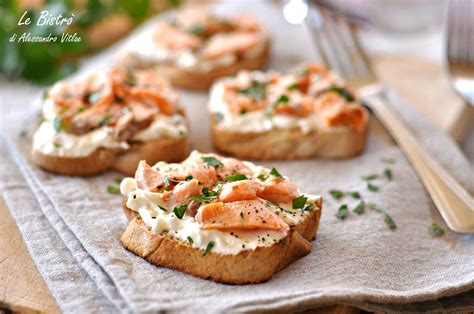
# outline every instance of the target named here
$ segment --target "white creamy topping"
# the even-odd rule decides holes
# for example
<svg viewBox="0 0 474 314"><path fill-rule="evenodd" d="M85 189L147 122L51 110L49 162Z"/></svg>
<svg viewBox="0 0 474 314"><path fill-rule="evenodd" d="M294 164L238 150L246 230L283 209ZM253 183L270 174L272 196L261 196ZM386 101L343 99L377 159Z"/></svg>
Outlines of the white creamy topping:
<svg viewBox="0 0 474 314"><path fill-rule="evenodd" d="M253 250L259 247L265 247L270 246L284 238L287 234L286 230L277 231L273 230L261 230L234 232L224 232L217 230L204 230L200 228L200 224L192 217L185 214L183 218L179 219L172 211L172 209L167 209L165 204L160 197L161 194L147 191L138 188L137 183L134 178L125 178L121 183L120 188L121 194L127 198L126 206L139 214L145 224L156 234L166 234L171 237L190 244L195 248L205 250L208 245L213 240L215 244L211 251L217 253L234 255L245 250ZM291 203L268 207L290 225L292 225L302 222L311 212L300 209L293 209ZM245 161L245 163L254 173L255 178L260 174L268 174L269 170ZM152 168L163 170L175 168L180 166L180 164L171 164L159 163ZM320 196L305 195L308 197L307 203L315 204L320 200ZM192 243L188 240L192 238ZM320 210L315 207L314 210Z"/></svg>
<svg viewBox="0 0 474 314"><path fill-rule="evenodd" d="M264 110L250 112L237 116L231 114L224 99L224 93L225 91L223 82L218 82L213 85L210 94L209 109L212 114L219 114L222 119L218 122L217 127L228 130L245 133L252 132L263 133L275 129L300 129L304 134L319 128L325 127L314 113L302 118L279 114L268 115ZM256 72L255 75L261 75L261 72Z"/></svg>
<svg viewBox="0 0 474 314"><path fill-rule="evenodd" d="M45 120L41 124L39 128L34 135L33 140L33 149L46 155L66 157L73 157L88 156L100 147L108 148L129 149L129 144L125 141L118 141L114 136L114 132L112 128L106 126L95 129L85 134L79 135L64 132L63 130L56 131L53 122L56 116L53 100L47 100L43 107L43 116ZM156 116L151 125L147 128L137 133L132 140L139 141L148 141L161 138L178 138L187 135L187 128L185 120L181 115L166 116L161 114Z"/></svg>

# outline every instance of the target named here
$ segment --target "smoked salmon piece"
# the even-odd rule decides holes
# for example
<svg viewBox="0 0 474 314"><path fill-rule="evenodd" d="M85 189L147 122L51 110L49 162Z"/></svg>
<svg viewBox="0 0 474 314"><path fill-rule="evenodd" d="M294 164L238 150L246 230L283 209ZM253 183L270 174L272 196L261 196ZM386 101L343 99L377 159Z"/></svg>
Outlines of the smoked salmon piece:
<svg viewBox="0 0 474 314"><path fill-rule="evenodd" d="M289 227L282 219L271 211L263 201L257 200L247 200L228 203L224 203L220 202L208 204L200 207L196 216L196 220L202 224L201 228L207 230L207 229L226 230L253 229L260 229L277 230L288 229Z"/></svg>
<svg viewBox="0 0 474 314"><path fill-rule="evenodd" d="M200 195L202 190L202 187L196 179L193 179L189 181L184 181L177 184L174 189L173 192L173 200L175 204L180 204L187 203L192 197Z"/></svg>
<svg viewBox="0 0 474 314"><path fill-rule="evenodd" d="M224 185L219 195L219 200L222 202L232 202L246 200L253 200L257 198L257 194L263 192L264 188L261 183L251 180L242 180L240 181L232 182Z"/></svg>
<svg viewBox="0 0 474 314"><path fill-rule="evenodd" d="M288 203L292 201L299 196L298 187L291 180L287 178L283 179L276 178L270 181L263 184L263 190L257 193L257 196L272 202L277 203Z"/></svg>
<svg viewBox="0 0 474 314"><path fill-rule="evenodd" d="M144 190L154 192L158 192L164 185L164 179L162 175L157 171L147 164L145 160L141 160L139 164L135 174L135 179L137 183L138 188Z"/></svg>
<svg viewBox="0 0 474 314"><path fill-rule="evenodd" d="M203 48L201 52L201 56L206 59L216 59L226 55L241 54L257 45L260 39L258 35L254 33L242 32L236 32L232 33L225 33L216 35L209 40Z"/></svg>
<svg viewBox="0 0 474 314"><path fill-rule="evenodd" d="M161 45L165 48L172 50L189 49L196 49L200 47L202 43L202 39L196 36L191 33L172 26L167 23L162 22L157 25L157 27L154 35L154 39Z"/></svg>

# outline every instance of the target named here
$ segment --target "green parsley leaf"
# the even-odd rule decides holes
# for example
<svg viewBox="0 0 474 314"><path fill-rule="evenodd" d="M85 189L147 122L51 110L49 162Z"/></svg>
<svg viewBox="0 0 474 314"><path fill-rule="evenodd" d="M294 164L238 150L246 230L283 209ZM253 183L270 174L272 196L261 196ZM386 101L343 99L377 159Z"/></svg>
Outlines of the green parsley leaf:
<svg viewBox="0 0 474 314"><path fill-rule="evenodd" d="M377 204L372 203L368 203L367 205L370 209L380 213L381 213L385 212L376 205Z"/></svg>
<svg viewBox="0 0 474 314"><path fill-rule="evenodd" d="M256 177L258 178L258 179L262 181L266 181L267 180L269 176L267 175L262 174Z"/></svg>
<svg viewBox="0 0 474 314"><path fill-rule="evenodd" d="M204 252L203 251L203 256L205 256L211 251L215 244L215 242L214 241L210 241L207 246Z"/></svg>
<svg viewBox="0 0 474 314"><path fill-rule="evenodd" d="M205 26L204 26L200 24L193 24L188 30L188 32L194 35L198 36L202 35L205 31L206 30Z"/></svg>
<svg viewBox="0 0 474 314"><path fill-rule="evenodd" d="M396 160L392 158L381 158L381 161L388 164L395 164L396 162Z"/></svg>
<svg viewBox="0 0 474 314"><path fill-rule="evenodd" d="M177 218L182 219L187 209L187 205L183 204L176 206L173 209L173 211Z"/></svg>
<svg viewBox="0 0 474 314"><path fill-rule="evenodd" d="M308 205L307 203L303 209L303 211L312 211L314 209L315 205L310 203L308 203Z"/></svg>
<svg viewBox="0 0 474 314"><path fill-rule="evenodd" d="M285 178L278 172L278 170L274 167L273 167L270 172L270 175L272 175L278 178L283 179Z"/></svg>
<svg viewBox="0 0 474 314"><path fill-rule="evenodd" d="M389 181L392 180L393 176L391 170L389 169L385 169L383 175L384 173L384 175Z"/></svg>
<svg viewBox="0 0 474 314"><path fill-rule="evenodd" d="M287 87L288 92L289 91L294 90L298 90L300 89L298 85L297 84L293 84Z"/></svg>
<svg viewBox="0 0 474 314"><path fill-rule="evenodd" d="M298 196L300 197L295 198L292 202L292 207L293 209L297 209L304 208L304 207L306 203L308 198L306 196L302 195Z"/></svg>
<svg viewBox="0 0 474 314"><path fill-rule="evenodd" d="M236 174L228 176L223 179L226 181L237 181L244 180L248 179L245 175L240 173L236 173Z"/></svg>
<svg viewBox="0 0 474 314"><path fill-rule="evenodd" d="M61 129L62 125L62 121L59 117L55 117L53 121L53 125L56 132L59 132Z"/></svg>
<svg viewBox="0 0 474 314"><path fill-rule="evenodd" d="M107 188L107 192L111 194L120 194L120 189L117 187L110 185L108 185Z"/></svg>
<svg viewBox="0 0 474 314"><path fill-rule="evenodd" d="M201 157L201 158L207 166L216 168L221 167L223 166L222 162L214 157L212 156L205 157L207 156L205 156Z"/></svg>
<svg viewBox="0 0 474 314"><path fill-rule="evenodd" d="M360 199L361 198L361 194L360 196L359 192L355 191L351 192L348 192L346 193L352 197L352 198L356 199Z"/></svg>
<svg viewBox="0 0 474 314"><path fill-rule="evenodd" d="M80 113L86 110L86 107L82 105L78 108L77 113Z"/></svg>
<svg viewBox="0 0 474 314"><path fill-rule="evenodd" d="M130 86L135 86L136 84L136 80L135 76L133 72L129 70L127 73L127 77L125 81L126 84Z"/></svg>
<svg viewBox="0 0 474 314"><path fill-rule="evenodd" d="M120 184L122 182L123 178L118 177L114 179L114 182L118 184Z"/></svg>
<svg viewBox="0 0 474 314"><path fill-rule="evenodd" d="M23 139L27 137L28 135L28 131L26 130L21 130L19 134L19 137Z"/></svg>
<svg viewBox="0 0 474 314"><path fill-rule="evenodd" d="M193 239L189 236L187 238L188 241L191 245L195 243L194 242Z"/></svg>
<svg viewBox="0 0 474 314"><path fill-rule="evenodd" d="M438 225L436 223L432 223L429 227L428 229L429 229L430 234L436 237L439 237L443 235L444 234L444 230Z"/></svg>
<svg viewBox="0 0 474 314"><path fill-rule="evenodd" d="M349 102L351 102L355 100L355 99L351 92L349 92L346 88L333 85L327 90L330 92L335 92L339 94L339 95L343 97Z"/></svg>
<svg viewBox="0 0 474 314"><path fill-rule="evenodd" d="M369 191L376 192L379 190L378 186L376 186L370 183L368 183L367 186L367 188Z"/></svg>
<svg viewBox="0 0 474 314"><path fill-rule="evenodd" d="M376 179L380 176L379 175L374 173L375 174L371 174L363 176L362 175L362 179L368 181Z"/></svg>
<svg viewBox="0 0 474 314"><path fill-rule="evenodd" d="M105 114L102 119L100 123L102 125L106 125L111 118L111 115L107 114Z"/></svg>
<svg viewBox="0 0 474 314"><path fill-rule="evenodd" d="M353 212L359 215L360 215L364 213L364 209L365 205L363 201L361 201L353 210Z"/></svg>
<svg viewBox="0 0 474 314"><path fill-rule="evenodd" d="M98 92L89 93L86 95L86 99L90 104L94 104L98 101L99 101L102 96L102 92L100 91L96 91Z"/></svg>
<svg viewBox="0 0 474 314"><path fill-rule="evenodd" d="M344 198L345 193L339 190L332 189L334 190L330 190L329 192L332 197L337 200L342 198L343 196Z"/></svg>
<svg viewBox="0 0 474 314"><path fill-rule="evenodd" d="M286 95L284 94L280 96L277 100L275 104L279 104L288 103L289 101L289 97Z"/></svg>
<svg viewBox="0 0 474 314"><path fill-rule="evenodd" d="M345 219L348 214L348 206L345 204L344 204L340 206L335 216L339 219Z"/></svg>
<svg viewBox="0 0 474 314"><path fill-rule="evenodd" d="M395 222L392 218L391 216L386 213L384 213L384 222L386 223L390 230L394 230L398 227L397 226Z"/></svg>
<svg viewBox="0 0 474 314"><path fill-rule="evenodd" d="M264 82L256 81L258 80L253 80L250 87L246 88L239 89L237 93L243 94L257 101L261 101L265 99L266 95L266 85Z"/></svg>
<svg viewBox="0 0 474 314"><path fill-rule="evenodd" d="M165 176L163 182L164 180L164 186L166 190L168 190L170 185L169 182L169 177L167 176Z"/></svg>
<svg viewBox="0 0 474 314"><path fill-rule="evenodd" d="M193 176L192 175L188 175L185 179L185 181L189 181L193 179Z"/></svg>

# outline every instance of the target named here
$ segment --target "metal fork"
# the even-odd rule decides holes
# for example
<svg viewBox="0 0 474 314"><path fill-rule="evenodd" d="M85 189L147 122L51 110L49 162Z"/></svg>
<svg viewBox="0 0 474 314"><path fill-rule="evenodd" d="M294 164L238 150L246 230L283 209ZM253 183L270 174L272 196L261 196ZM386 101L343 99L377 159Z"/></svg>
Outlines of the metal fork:
<svg viewBox="0 0 474 314"><path fill-rule="evenodd" d="M446 51L448 70L453 86L456 90L469 104L474 106L474 2L470 0L450 0L448 3L446 18L446 29L445 33L446 41Z"/></svg>
<svg viewBox="0 0 474 314"><path fill-rule="evenodd" d="M474 233L474 200L461 184L426 150L422 146L398 116L387 105L386 88L378 81L371 68L370 63L359 43L353 26L348 24L341 15L323 8L318 8L311 3L306 21L321 59L329 67L334 69L354 86L363 100L382 123L399 145L411 163L446 223L450 229L457 232Z"/></svg>

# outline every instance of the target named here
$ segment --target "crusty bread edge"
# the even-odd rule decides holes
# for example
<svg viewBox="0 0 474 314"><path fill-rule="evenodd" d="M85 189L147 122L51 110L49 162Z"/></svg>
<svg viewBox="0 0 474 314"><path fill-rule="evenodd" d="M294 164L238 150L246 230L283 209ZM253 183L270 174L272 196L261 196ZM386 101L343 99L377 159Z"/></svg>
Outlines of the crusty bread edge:
<svg viewBox="0 0 474 314"><path fill-rule="evenodd" d="M232 155L242 159L265 160L289 160L313 158L333 159L353 157L363 151L365 146L368 121L366 118L364 130L361 133L348 127L328 128L321 128L305 133L298 129L276 129L265 132L238 132L221 127L217 124L215 115L211 113L211 132L213 145L218 151Z"/></svg>
<svg viewBox="0 0 474 314"><path fill-rule="evenodd" d="M177 139L165 138L143 142L138 142L132 143L130 148L126 150L99 148L93 151L90 155L82 157L67 157L48 155L32 149L32 159L35 164L48 171L59 174L77 176L89 176L98 174L107 170L113 168L126 175L133 176L138 164L139 160L147 160L148 163L153 164L159 161L174 162L179 162L185 159L189 154L188 137L175 138Z"/></svg>
<svg viewBox="0 0 474 314"><path fill-rule="evenodd" d="M205 256L202 250L193 247L188 243L174 239L165 234L159 235L152 233L139 217L134 217L122 235L121 241L126 249L144 258L151 263L177 270L202 278L230 284L242 284L257 283L269 280L274 273L284 268L294 261L310 253L311 249L311 243L305 239L297 232L289 231L288 235L278 242L268 247L259 247L254 250L243 251L235 255L226 255L210 252Z"/></svg>

